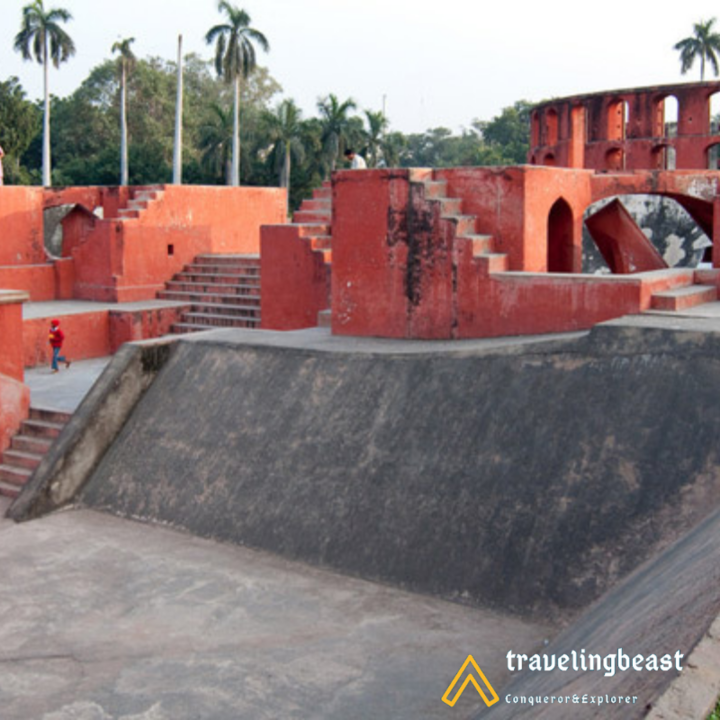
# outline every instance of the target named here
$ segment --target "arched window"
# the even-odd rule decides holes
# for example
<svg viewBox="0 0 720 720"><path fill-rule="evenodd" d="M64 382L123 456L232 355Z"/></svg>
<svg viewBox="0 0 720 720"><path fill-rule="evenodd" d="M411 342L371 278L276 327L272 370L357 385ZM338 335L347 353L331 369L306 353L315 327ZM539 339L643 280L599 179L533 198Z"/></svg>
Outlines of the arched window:
<svg viewBox="0 0 720 720"><path fill-rule="evenodd" d="M607 151L605 158L606 169L612 171L620 171L624 169L624 161L625 159L623 150L620 148L614 148Z"/></svg>
<svg viewBox="0 0 720 720"><path fill-rule="evenodd" d="M710 170L716 170L720 169L720 142L709 145L706 149L706 154L707 162L706 167Z"/></svg>
<svg viewBox="0 0 720 720"><path fill-rule="evenodd" d="M559 120L557 110L551 108L546 111L546 140L545 144L548 146L553 146L557 144L559 136Z"/></svg>

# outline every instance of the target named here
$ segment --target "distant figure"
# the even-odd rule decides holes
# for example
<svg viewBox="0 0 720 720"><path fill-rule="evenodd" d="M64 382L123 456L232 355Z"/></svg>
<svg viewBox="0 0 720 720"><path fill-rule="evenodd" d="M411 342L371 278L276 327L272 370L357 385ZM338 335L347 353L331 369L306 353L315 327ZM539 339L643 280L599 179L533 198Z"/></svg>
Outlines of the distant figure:
<svg viewBox="0 0 720 720"><path fill-rule="evenodd" d="M4 185L4 181L2 159L3 158L5 154L3 149L0 145L0 186Z"/></svg>
<svg viewBox="0 0 720 720"><path fill-rule="evenodd" d="M353 149L347 148L344 154L347 159L351 162L351 169L367 169L366 163L363 157L355 152Z"/></svg>
<svg viewBox="0 0 720 720"><path fill-rule="evenodd" d="M60 321L56 319L51 320L49 335L49 342L52 348L53 352L51 364L52 372L55 373L59 372L58 362L64 362L66 367L68 369L72 363L63 356L60 356L60 352L65 338L63 331L59 329Z"/></svg>

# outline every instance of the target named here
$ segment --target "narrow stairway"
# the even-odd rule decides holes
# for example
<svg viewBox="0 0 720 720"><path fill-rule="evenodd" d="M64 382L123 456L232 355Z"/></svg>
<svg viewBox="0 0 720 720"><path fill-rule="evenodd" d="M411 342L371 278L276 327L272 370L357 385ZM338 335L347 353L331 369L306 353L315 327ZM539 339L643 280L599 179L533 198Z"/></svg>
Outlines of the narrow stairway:
<svg viewBox="0 0 720 720"><path fill-rule="evenodd" d="M42 459L71 417L69 413L49 409L31 408L29 419L23 422L19 432L12 438L10 448L3 452L0 461L0 495L15 498L30 478Z"/></svg>
<svg viewBox="0 0 720 720"><path fill-rule="evenodd" d="M260 324L260 260L258 255L229 255L207 254L198 256L170 281L166 283L166 289L158 294L158 298L191 304L191 310L183 314L181 322L173 325L173 332L179 334L226 327L258 328Z"/></svg>

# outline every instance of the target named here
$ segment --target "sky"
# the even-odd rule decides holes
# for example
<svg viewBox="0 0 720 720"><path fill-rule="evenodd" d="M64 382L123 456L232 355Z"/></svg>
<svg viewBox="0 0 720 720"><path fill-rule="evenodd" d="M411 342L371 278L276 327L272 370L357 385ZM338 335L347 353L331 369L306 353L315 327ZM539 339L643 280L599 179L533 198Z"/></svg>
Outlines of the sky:
<svg viewBox="0 0 720 720"><path fill-rule="evenodd" d="M536 101L605 90L699 81L699 65L682 77L675 42L692 34L693 23L720 15L719 3L703 0L672 4L670 12L647 0L606 0L596 3L568 0L474 2L465 0L239 0L233 3L249 12L253 26L267 36L272 50L259 58L283 88L283 97L293 97L307 117L315 115L317 100L332 92L341 99L354 98L360 110L386 110L392 129L410 133L442 126L457 132L477 119L490 120L518 100ZM46 7L64 7L74 16L66 28L78 47L76 55L51 74L51 92L59 97L71 94L94 67L109 57L111 45L119 39L135 36L134 51L138 57L157 56L174 60L177 54L177 36L182 33L184 50L211 59L213 50L203 42L205 31L222 20L215 0L45 0ZM21 9L29 0L2 0L2 23L0 27L0 81L17 75L31 100L42 96L42 68L13 52L13 40L20 27Z"/></svg>

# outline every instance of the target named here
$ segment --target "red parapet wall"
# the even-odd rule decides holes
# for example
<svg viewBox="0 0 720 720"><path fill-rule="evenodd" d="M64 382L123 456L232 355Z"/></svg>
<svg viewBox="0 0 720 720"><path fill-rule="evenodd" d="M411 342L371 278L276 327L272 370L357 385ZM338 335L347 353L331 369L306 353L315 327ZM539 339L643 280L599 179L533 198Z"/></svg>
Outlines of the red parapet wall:
<svg viewBox="0 0 720 720"><path fill-rule="evenodd" d="M29 416L30 396L30 389L19 380L0 374L0 453L7 449L13 436L17 433L22 423Z"/></svg>
<svg viewBox="0 0 720 720"><path fill-rule="evenodd" d="M56 300L56 274L53 264L46 263L39 265L0 266L0 288L22 291L27 293L31 301L35 302Z"/></svg>
<svg viewBox="0 0 720 720"><path fill-rule="evenodd" d="M24 376L23 371L24 367L23 358L22 335L23 322L22 315L22 304L29 299L27 293L0 289L0 374L22 381Z"/></svg>
<svg viewBox="0 0 720 720"><path fill-rule="evenodd" d="M3 186L0 189L0 266L36 265L46 261L44 246L43 229L43 188Z"/></svg>
<svg viewBox="0 0 720 720"><path fill-rule="evenodd" d="M135 310L108 310L109 320L108 325L110 353L115 353L123 343L143 340L165 336L172 332L172 326L182 320L182 314L190 309L190 305L182 306Z"/></svg>
<svg viewBox="0 0 720 720"><path fill-rule="evenodd" d="M323 252L312 249L312 237L303 236L303 225L263 226L261 233L261 329L292 330L318 326L318 313L328 308L330 300L330 269Z"/></svg>
<svg viewBox="0 0 720 720"><path fill-rule="evenodd" d="M123 343L150 339L170 334L174 324L180 322L183 311L187 311L189 306L177 305L175 306L136 308L129 306L56 316L65 335L63 354L73 361L108 356L115 353ZM23 342L16 345L23 347L22 360L26 368L50 363L52 352L48 339L50 318L26 319L22 326Z"/></svg>
<svg viewBox="0 0 720 720"><path fill-rule="evenodd" d="M111 352L108 310L99 310L95 312L58 316L61 322L60 326L65 335L63 354L71 360L76 360L109 356ZM49 365L53 353L48 341L50 318L38 318L24 320L22 335L23 359L25 367L33 367L45 364Z"/></svg>

